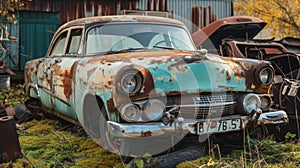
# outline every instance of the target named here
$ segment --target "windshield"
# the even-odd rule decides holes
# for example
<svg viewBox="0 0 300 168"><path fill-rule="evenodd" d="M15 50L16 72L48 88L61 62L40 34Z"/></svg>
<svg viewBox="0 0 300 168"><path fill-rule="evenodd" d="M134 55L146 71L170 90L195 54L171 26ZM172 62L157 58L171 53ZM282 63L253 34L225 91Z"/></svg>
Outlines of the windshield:
<svg viewBox="0 0 300 168"><path fill-rule="evenodd" d="M91 28L88 32L87 37L86 50L86 54L103 53L126 50L131 49L151 49L155 48L164 49L176 49L190 51L194 51L195 49L194 45L191 40L187 31L180 27L169 25L154 24L144 23L125 23L121 24L107 24Z"/></svg>

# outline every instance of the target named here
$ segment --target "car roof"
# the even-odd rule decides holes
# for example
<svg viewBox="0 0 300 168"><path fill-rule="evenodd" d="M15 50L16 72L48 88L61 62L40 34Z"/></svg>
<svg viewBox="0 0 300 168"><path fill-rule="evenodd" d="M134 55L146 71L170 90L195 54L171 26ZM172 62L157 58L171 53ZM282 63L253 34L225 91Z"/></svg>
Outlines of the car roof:
<svg viewBox="0 0 300 168"><path fill-rule="evenodd" d="M183 26L185 25L181 22L177 20L168 18L159 17L151 16L131 15L113 15L109 16L102 16L88 17L74 20L66 23L61 26L58 31L72 26L81 26L86 25L103 23L114 22L118 23L123 22L132 22L130 23L143 22L162 23L172 24L174 25Z"/></svg>

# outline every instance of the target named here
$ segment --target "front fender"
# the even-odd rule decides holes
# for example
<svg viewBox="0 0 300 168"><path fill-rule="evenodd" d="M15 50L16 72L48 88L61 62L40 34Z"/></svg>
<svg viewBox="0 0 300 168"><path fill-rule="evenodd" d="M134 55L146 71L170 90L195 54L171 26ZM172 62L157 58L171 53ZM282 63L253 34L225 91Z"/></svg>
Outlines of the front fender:
<svg viewBox="0 0 300 168"><path fill-rule="evenodd" d="M112 121L118 122L119 120L118 114L116 110L110 110L114 109L113 92L114 88L113 83L115 76L114 74L115 70L119 69L120 65L113 65L100 62L102 61L89 62L85 60L81 60L78 64L76 71L77 74L75 80L75 87L74 91L75 97L75 107L78 119L82 124L83 120L83 113L88 112L85 111L83 106L85 98L88 94L94 95L94 96L99 98L103 103L105 107L108 119Z"/></svg>

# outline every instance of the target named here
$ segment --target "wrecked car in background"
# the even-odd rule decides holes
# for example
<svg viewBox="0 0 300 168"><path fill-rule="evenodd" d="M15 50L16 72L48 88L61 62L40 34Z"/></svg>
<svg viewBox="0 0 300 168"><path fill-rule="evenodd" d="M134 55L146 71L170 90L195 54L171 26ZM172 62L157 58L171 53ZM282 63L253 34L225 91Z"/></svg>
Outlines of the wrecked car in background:
<svg viewBox="0 0 300 168"><path fill-rule="evenodd" d="M255 39L254 37L265 27L266 23L258 18L247 16L235 16L221 19L214 22L193 34L193 40L198 48L207 48L210 52L218 54L225 57L236 57L270 61L275 71L275 75L272 89L271 91L273 100L272 107L285 110L288 114L290 120L290 124L286 128L281 130L283 136L288 130L298 134L299 130L298 116L300 113L300 92L298 91L300 87L300 59L299 55L300 51L300 39L289 37L280 40L270 39Z"/></svg>
<svg viewBox="0 0 300 168"><path fill-rule="evenodd" d="M27 62L25 68L25 89L30 101L41 102L44 110L74 123L80 123L89 135L106 148L122 155L137 155L141 156L146 153L155 154L162 152L173 146L187 134L204 135L238 131L254 125L273 124L281 124L289 121L284 110L270 109L271 98L268 92L274 77L274 70L270 63L266 61L237 58L226 58L211 54L207 54L205 50L197 51L189 33L183 23L172 19L142 16L107 16L86 18L72 21L61 26L55 34L45 57Z"/></svg>
<svg viewBox="0 0 300 168"><path fill-rule="evenodd" d="M300 56L300 38L289 37L285 37L285 38L280 39L282 40L274 41L277 42L283 45L289 52L294 53Z"/></svg>

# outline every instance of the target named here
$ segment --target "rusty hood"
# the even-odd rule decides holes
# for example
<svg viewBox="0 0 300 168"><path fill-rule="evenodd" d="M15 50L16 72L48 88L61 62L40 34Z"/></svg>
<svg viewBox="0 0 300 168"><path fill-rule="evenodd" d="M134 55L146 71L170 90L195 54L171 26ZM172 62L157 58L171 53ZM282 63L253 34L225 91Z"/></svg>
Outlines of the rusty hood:
<svg viewBox="0 0 300 168"><path fill-rule="evenodd" d="M222 42L222 40L226 38L237 39L252 39L265 27L266 23L260 19L255 17L245 16L232 16L234 17L229 17L218 20L208 25L192 34L192 37L195 44L198 49L201 45L204 48L212 48L210 47L218 48Z"/></svg>
<svg viewBox="0 0 300 168"><path fill-rule="evenodd" d="M182 92L187 93L211 92L232 91L247 91L244 66L229 58L224 58L214 55L207 55L196 52L189 52L174 50L172 51L155 51L149 52L143 51L109 55L105 56L88 58L88 60L85 60L85 65L89 64L88 68L91 69L94 67L100 70L101 68L101 75L103 74L102 80L110 79L114 78L131 68L136 68L142 71L146 70L151 75L143 77L147 78L151 77L151 84L153 81L153 87L162 91L165 93L177 92L178 93ZM112 83L112 86L117 84L108 80L107 83ZM99 63L103 65L99 67Z"/></svg>

